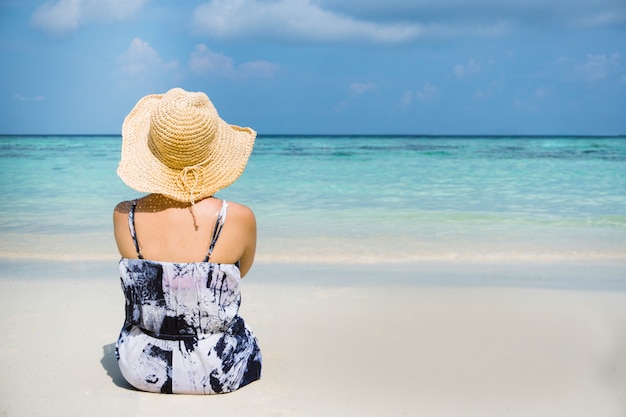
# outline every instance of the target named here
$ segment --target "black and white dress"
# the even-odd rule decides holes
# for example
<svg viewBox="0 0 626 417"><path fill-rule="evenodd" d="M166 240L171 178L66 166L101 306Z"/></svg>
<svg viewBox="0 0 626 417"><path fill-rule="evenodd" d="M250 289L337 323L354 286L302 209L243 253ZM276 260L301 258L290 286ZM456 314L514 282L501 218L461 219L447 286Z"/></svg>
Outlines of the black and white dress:
<svg viewBox="0 0 626 417"><path fill-rule="evenodd" d="M116 345L116 354L122 374L129 383L140 390L165 393L210 394L231 392L260 378L262 357L257 340L238 314L241 301L240 286L241 278L238 264L217 264L209 261L212 252L226 218L227 204L224 200L204 262L188 263L159 262L143 259L137 240L134 225L135 202L130 210L129 225L139 259L121 258L119 265L122 287L126 301L125 321Z"/></svg>

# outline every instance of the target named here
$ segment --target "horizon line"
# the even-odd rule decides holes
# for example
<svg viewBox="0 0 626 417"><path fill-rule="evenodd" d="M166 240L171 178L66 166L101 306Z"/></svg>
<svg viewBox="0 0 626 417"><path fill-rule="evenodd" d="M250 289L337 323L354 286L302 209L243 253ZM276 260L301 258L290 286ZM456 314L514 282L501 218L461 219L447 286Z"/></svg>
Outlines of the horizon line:
<svg viewBox="0 0 626 417"><path fill-rule="evenodd" d="M367 133L363 134L355 133L257 133L257 137L301 137L305 138L324 137L334 138L347 137L364 137L369 138L380 137L399 138L403 137L416 138L500 138L504 137L515 138L585 138L593 137L598 138L626 138L626 133L620 134L513 134L440 134L408 133ZM122 137L121 133L91 133L87 134L73 133L48 133L44 134L28 133L23 134L17 133L0 133L0 137Z"/></svg>

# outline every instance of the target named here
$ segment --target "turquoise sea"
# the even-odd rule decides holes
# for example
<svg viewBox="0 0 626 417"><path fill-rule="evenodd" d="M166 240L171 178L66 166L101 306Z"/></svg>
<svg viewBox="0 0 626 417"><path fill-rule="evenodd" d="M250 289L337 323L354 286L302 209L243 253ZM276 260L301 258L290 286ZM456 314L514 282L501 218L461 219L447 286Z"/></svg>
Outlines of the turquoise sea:
<svg viewBox="0 0 626 417"><path fill-rule="evenodd" d="M605 259L626 260L626 138L582 137L438 137L402 136L259 136L246 170L238 182L217 195L246 204L255 210L259 227L258 262L333 262L364 264L378 262L416 262L436 260L586 260ZM0 258L113 260L118 258L111 232L111 214L116 202L140 195L127 187L115 174L121 146L120 136L0 136Z"/></svg>

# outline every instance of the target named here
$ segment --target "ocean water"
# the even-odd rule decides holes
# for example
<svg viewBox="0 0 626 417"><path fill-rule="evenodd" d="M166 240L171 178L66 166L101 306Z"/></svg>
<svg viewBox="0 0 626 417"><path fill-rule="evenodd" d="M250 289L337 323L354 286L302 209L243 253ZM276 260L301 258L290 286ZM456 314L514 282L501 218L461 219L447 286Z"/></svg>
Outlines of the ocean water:
<svg viewBox="0 0 626 417"><path fill-rule="evenodd" d="M255 211L259 228L258 262L335 262L361 264L459 260L493 261L504 260L579 260L612 259L626 261L626 139L594 137L464 137L360 136L259 136L244 175L234 184L217 195L249 206ZM128 188L115 174L121 147L120 136L0 136L0 258L117 260L111 228L112 211L117 202L142 195Z"/></svg>

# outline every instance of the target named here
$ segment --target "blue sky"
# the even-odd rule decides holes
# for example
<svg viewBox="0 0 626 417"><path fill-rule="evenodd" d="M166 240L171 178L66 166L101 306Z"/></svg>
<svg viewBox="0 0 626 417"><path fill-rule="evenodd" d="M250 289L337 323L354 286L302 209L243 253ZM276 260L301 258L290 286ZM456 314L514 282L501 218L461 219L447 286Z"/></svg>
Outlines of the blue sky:
<svg viewBox="0 0 626 417"><path fill-rule="evenodd" d="M208 93L223 118L230 123L252 127L262 134L554 134L605 135L626 134L626 0L214 0L210 1L120 0L0 0L0 134L119 134L123 119L140 97L152 93L162 93L175 86Z"/></svg>

